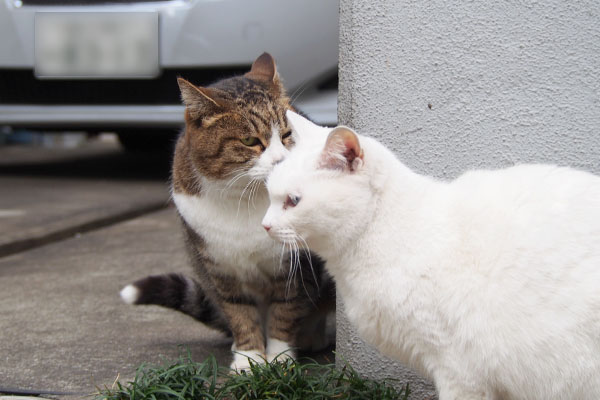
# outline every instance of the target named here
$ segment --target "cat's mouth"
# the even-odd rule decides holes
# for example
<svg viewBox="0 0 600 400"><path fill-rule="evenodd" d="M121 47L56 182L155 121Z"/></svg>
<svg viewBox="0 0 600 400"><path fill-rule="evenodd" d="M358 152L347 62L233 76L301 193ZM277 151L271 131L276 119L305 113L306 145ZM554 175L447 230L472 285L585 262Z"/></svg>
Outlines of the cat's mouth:
<svg viewBox="0 0 600 400"><path fill-rule="evenodd" d="M268 235L274 240L278 242L287 247L294 249L300 249L309 250L308 244L304 238L298 234L294 232L287 230L281 231L267 225L268 226L263 225Z"/></svg>

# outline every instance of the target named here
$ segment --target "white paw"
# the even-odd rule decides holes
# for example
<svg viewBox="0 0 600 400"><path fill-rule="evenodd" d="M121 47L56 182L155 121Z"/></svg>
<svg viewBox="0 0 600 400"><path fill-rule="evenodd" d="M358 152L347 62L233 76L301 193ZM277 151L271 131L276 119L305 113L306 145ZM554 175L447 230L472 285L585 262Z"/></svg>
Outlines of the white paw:
<svg viewBox="0 0 600 400"><path fill-rule="evenodd" d="M283 362L288 359L295 359L296 357L295 351L291 348L289 344L280 340L272 338L268 338L267 345L267 354L266 356L267 362L271 362L275 360L279 362Z"/></svg>
<svg viewBox="0 0 600 400"><path fill-rule="evenodd" d="M236 372L249 371L251 364L265 364L265 355L259 350L245 350L247 351L234 350L233 360L230 366L232 372Z"/></svg>

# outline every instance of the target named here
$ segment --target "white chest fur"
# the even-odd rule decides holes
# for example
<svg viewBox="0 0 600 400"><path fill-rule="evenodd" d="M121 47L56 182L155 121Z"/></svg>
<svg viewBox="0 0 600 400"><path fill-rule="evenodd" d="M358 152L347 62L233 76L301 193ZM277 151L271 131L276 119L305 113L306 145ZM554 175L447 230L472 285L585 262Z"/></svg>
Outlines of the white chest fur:
<svg viewBox="0 0 600 400"><path fill-rule="evenodd" d="M265 194L260 192L248 203L244 197L240 202L239 196L221 196L217 194L208 194L197 196L179 193L173 193L173 198L179 212L189 226L203 238L208 252L224 273L236 276L243 280L261 275L272 276L280 267L280 262L282 247L268 236L261 224L261 220L268 206L268 199Z"/></svg>

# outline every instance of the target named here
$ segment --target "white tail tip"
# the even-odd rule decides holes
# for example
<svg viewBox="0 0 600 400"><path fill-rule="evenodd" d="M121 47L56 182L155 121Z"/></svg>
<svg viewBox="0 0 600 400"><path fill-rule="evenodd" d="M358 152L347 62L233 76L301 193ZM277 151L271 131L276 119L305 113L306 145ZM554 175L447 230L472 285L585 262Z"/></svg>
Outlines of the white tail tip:
<svg viewBox="0 0 600 400"><path fill-rule="evenodd" d="M140 296L140 292L138 288L130 284L126 286L120 291L120 296L125 303L130 304L134 304L138 300Z"/></svg>

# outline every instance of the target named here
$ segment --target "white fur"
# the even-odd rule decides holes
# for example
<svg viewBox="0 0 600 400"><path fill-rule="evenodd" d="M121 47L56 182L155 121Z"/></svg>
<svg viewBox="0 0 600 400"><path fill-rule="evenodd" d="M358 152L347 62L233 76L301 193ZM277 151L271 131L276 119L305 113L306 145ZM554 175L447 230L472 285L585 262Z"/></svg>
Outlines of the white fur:
<svg viewBox="0 0 600 400"><path fill-rule="evenodd" d="M280 135L280 129L277 124L273 124L271 131L271 138L268 146L258 159L255 165L249 170L249 176L255 179L260 179L264 180L272 170L273 166L280 162L289 154L289 150L282 143Z"/></svg>
<svg viewBox="0 0 600 400"><path fill-rule="evenodd" d="M370 138L359 136L365 162L355 171L333 171L317 168L318 150L295 151L274 170L267 183L272 203L263 221L271 226L270 234L282 241L290 230L304 238L311 249L326 258L349 317L361 335L383 353L413 367L435 381L441 399L600 399L600 178L589 173L546 165L522 165L502 170L469 172L451 182L442 182L416 174L401 164L389 150ZM297 206L285 209L281 206L289 193L302 197Z"/></svg>
<svg viewBox="0 0 600 400"><path fill-rule="evenodd" d="M132 285L130 284L126 286L120 291L120 296L125 303L129 304L133 304L139 299L140 293L139 289Z"/></svg>
<svg viewBox="0 0 600 400"><path fill-rule="evenodd" d="M233 356L233 360L229 368L236 372L246 371L250 370L251 361L256 364L264 364L266 360L265 359L265 355L259 350L247 350L245 351L237 350L233 344L232 348Z"/></svg>
<svg viewBox="0 0 600 400"><path fill-rule="evenodd" d="M296 355L294 350L290 348L289 344L283 341L273 338L268 338L267 342L266 357L267 361L271 362L275 360L282 361L289 358L295 358Z"/></svg>
<svg viewBox="0 0 600 400"><path fill-rule="evenodd" d="M264 186L261 182L255 197L249 199L241 197L240 190L221 196L220 190L208 190L203 196L196 196L179 193L173 193L173 198L179 212L188 224L204 239L207 250L217 264L222 268L222 272L236 277L242 281L255 279L261 275L273 276L280 267L279 263L282 246L270 239L261 225L261 216L267 208L267 201Z"/></svg>

